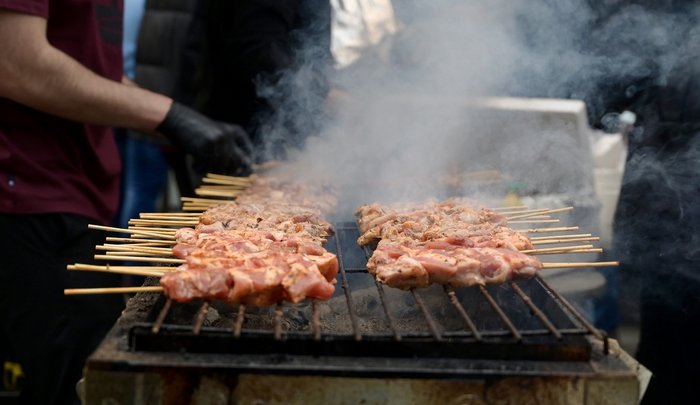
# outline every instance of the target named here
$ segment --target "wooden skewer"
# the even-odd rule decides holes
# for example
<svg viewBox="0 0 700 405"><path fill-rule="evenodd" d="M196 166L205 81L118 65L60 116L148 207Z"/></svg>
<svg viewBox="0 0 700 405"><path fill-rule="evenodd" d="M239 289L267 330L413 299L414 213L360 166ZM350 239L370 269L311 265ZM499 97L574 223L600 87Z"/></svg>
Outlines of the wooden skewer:
<svg viewBox="0 0 700 405"><path fill-rule="evenodd" d="M97 260L115 260L118 256L118 260L129 261L153 262L160 263L166 263L181 264L186 262L182 259L172 258L157 257L139 256L126 256L100 255L96 255L93 257Z"/></svg>
<svg viewBox="0 0 700 405"><path fill-rule="evenodd" d="M521 210L519 209L527 210L528 208L527 206L523 205L518 205L514 206L496 207L487 208L493 211L498 211L517 210Z"/></svg>
<svg viewBox="0 0 700 405"><path fill-rule="evenodd" d="M199 220L198 216L194 214L178 213L179 214L161 215L139 214L139 218L133 218L140 220L147 220L184 221L195 221Z"/></svg>
<svg viewBox="0 0 700 405"><path fill-rule="evenodd" d="M114 266L103 266L83 265L78 264L67 266L68 270L77 271L86 271L101 272L117 274L160 277L165 273L156 271L136 270L129 268L123 268L115 269Z"/></svg>
<svg viewBox="0 0 700 405"><path fill-rule="evenodd" d="M139 216L141 218L153 218L157 219L163 217L196 217L196 214L187 213L181 212L158 212L156 213L140 213Z"/></svg>
<svg viewBox="0 0 700 405"><path fill-rule="evenodd" d="M173 242L175 242L175 234L160 233L159 231L159 233L164 239L166 238ZM139 233L135 233L134 236L138 238L145 238L149 236Z"/></svg>
<svg viewBox="0 0 700 405"><path fill-rule="evenodd" d="M220 179L228 180L232 182L251 183L252 181L251 177L245 176L246 177L240 176L234 176L224 175L212 173L207 173L205 177L207 178Z"/></svg>
<svg viewBox="0 0 700 405"><path fill-rule="evenodd" d="M230 201L224 200L219 201L221 202L215 203L211 203L191 202L187 202L183 203L183 210L185 206L186 207L198 207L204 209L202 210L207 210L213 207L215 207L223 204L228 202Z"/></svg>
<svg viewBox="0 0 700 405"><path fill-rule="evenodd" d="M229 200L221 200L217 203L193 202L183 202L183 206L199 206L203 207L207 209L227 203L232 202Z"/></svg>
<svg viewBox="0 0 700 405"><path fill-rule="evenodd" d="M195 201L184 201L183 204L188 205L202 206L209 207L217 206L228 203L231 203L231 200L223 199L221 199L215 202Z"/></svg>
<svg viewBox="0 0 700 405"><path fill-rule="evenodd" d="M572 250L585 249L594 248L594 245L580 245L576 246L559 247L551 248L545 248L535 249L521 250L520 252L525 254L536 253L546 252L559 251L565 251Z"/></svg>
<svg viewBox="0 0 700 405"><path fill-rule="evenodd" d="M120 257L127 256L152 257L161 257L162 254L151 253L139 252L135 252L113 251L108 251L104 253L114 259L112 260L124 260Z"/></svg>
<svg viewBox="0 0 700 405"><path fill-rule="evenodd" d="M145 242L131 243L122 243L114 245L116 246L122 246L143 247L154 247L159 248L157 247L163 248L168 246L172 246L174 243L174 241L166 241L166 243Z"/></svg>
<svg viewBox="0 0 700 405"><path fill-rule="evenodd" d="M543 263L543 268L568 268L591 267L604 267L619 266L619 261L610 261L608 262L555 262Z"/></svg>
<svg viewBox="0 0 700 405"><path fill-rule="evenodd" d="M575 231L579 229L579 227L577 226L572 226L570 227L564 227L542 228L536 228L528 229L516 230L517 232L536 233L559 232Z"/></svg>
<svg viewBox="0 0 700 405"><path fill-rule="evenodd" d="M197 224L199 220L200 215L194 214L197 216L183 217L153 217L133 219L131 220L144 221L170 221L187 222Z"/></svg>
<svg viewBox="0 0 700 405"><path fill-rule="evenodd" d="M173 235L162 234L163 237L168 239L174 243L175 243L175 236ZM150 235L139 234L141 233L136 233L132 235L138 238L145 238L149 236Z"/></svg>
<svg viewBox="0 0 700 405"><path fill-rule="evenodd" d="M141 246L115 245L111 244L97 245L96 248L98 250L110 251L133 252L150 253L155 254L168 255L172 255L172 248L145 247Z"/></svg>
<svg viewBox="0 0 700 405"><path fill-rule="evenodd" d="M129 270L146 271L159 272L164 273L177 270L177 267L167 266L122 266L114 265L116 266L108 265L104 266L84 264L77 263L66 267L70 270L83 270L105 271L109 269L116 270Z"/></svg>
<svg viewBox="0 0 700 405"><path fill-rule="evenodd" d="M558 219L542 219L540 220L516 220L514 221L508 220L509 225L510 224L520 224L541 223L557 223L561 221Z"/></svg>
<svg viewBox="0 0 700 405"><path fill-rule="evenodd" d="M571 238L590 237L593 235L589 233L584 234L562 235L551 235L539 237L529 237L530 241L541 241L553 239L567 239Z"/></svg>
<svg viewBox="0 0 700 405"><path fill-rule="evenodd" d="M233 191L242 192L248 188L248 186L239 185L233 184L205 184L198 187L199 189L222 190L228 190Z"/></svg>
<svg viewBox="0 0 700 405"><path fill-rule="evenodd" d="M150 287L123 287L101 288L86 288L68 289L64 289L64 295L81 295L100 294L121 293L119 294L128 293L151 292L162 292L164 288L156 286Z"/></svg>
<svg viewBox="0 0 700 405"><path fill-rule="evenodd" d="M141 230L129 229L120 228L90 224L89 223L88 228L113 232L126 233L143 235L151 237L159 238L164 239L169 239L173 237L166 235L164 235L161 233L145 231Z"/></svg>
<svg viewBox="0 0 700 405"><path fill-rule="evenodd" d="M111 255L127 255L150 256L163 256L164 254L162 253L142 251L124 250L109 250L110 248L105 247L101 246L97 246L95 249L105 251L106 254Z"/></svg>
<svg viewBox="0 0 700 405"><path fill-rule="evenodd" d="M141 214L139 218L135 218L131 220L146 221L178 221L191 222L195 222L199 220L199 215L194 214L189 216L177 215L179 216L144 216Z"/></svg>
<svg viewBox="0 0 700 405"><path fill-rule="evenodd" d="M249 187L250 183L243 183L229 180L225 179L209 178L204 177L202 180L203 183L222 185L226 185L239 187L243 189Z"/></svg>
<svg viewBox="0 0 700 405"><path fill-rule="evenodd" d="M192 202L208 204L220 204L228 202L228 201L220 199L210 199L194 197L182 197L179 199L183 202Z"/></svg>
<svg viewBox="0 0 700 405"><path fill-rule="evenodd" d="M532 220L537 219L551 219L551 217L552 216L544 214L546 215L537 215L529 216L526 218Z"/></svg>
<svg viewBox="0 0 700 405"><path fill-rule="evenodd" d="M532 215L538 215L546 212L550 209L548 208L543 208L539 209L534 209L518 211L508 212L501 212L500 214L508 217L509 216L513 215L512 219L523 218L528 217Z"/></svg>
<svg viewBox="0 0 700 405"><path fill-rule="evenodd" d="M134 238L109 237L106 237L106 241L113 242L125 242L132 243L130 242L141 244L152 244L165 245L169 245L173 244L173 241L169 240L148 239Z"/></svg>
<svg viewBox="0 0 700 405"><path fill-rule="evenodd" d="M515 211L509 212L510 211L500 212L498 213L501 215L507 216L512 215L528 214L533 213L541 213L546 211L550 209L548 208L542 208L538 209L519 209ZM495 209L490 209L493 210Z"/></svg>
<svg viewBox="0 0 700 405"><path fill-rule="evenodd" d="M592 248L590 249L581 249L565 251L554 251L548 252L532 253L535 255L546 255L565 254L586 253L602 253L604 249L600 248Z"/></svg>
<svg viewBox="0 0 700 405"><path fill-rule="evenodd" d="M226 197L230 197L232 198L237 196L240 194L239 192L214 190L200 189L199 188L195 190L195 194L202 196L211 196Z"/></svg>
<svg viewBox="0 0 700 405"><path fill-rule="evenodd" d="M600 240L600 237L582 237L578 238L558 239L531 240L532 245L550 244L565 243L572 242L595 241Z"/></svg>
<svg viewBox="0 0 700 405"><path fill-rule="evenodd" d="M539 215L544 214L549 214L556 213L573 210L575 208L572 206L568 206L570 207L566 207L555 209L546 209L543 211L538 211L540 212L535 211L527 214L519 215L508 217L508 220L524 218L532 218Z"/></svg>
<svg viewBox="0 0 700 405"><path fill-rule="evenodd" d="M243 185L232 183L219 183L217 184L201 184L196 188L202 188L224 190L232 190L243 191L247 189L249 185Z"/></svg>
<svg viewBox="0 0 700 405"><path fill-rule="evenodd" d="M183 205L197 206L201 206L209 208L232 202L229 200L219 200L219 202L215 203L200 202L194 201L187 201L183 202Z"/></svg>
<svg viewBox="0 0 700 405"><path fill-rule="evenodd" d="M568 207L564 207L553 209L551 209L547 211L548 214L561 212L570 211L574 209L574 206L566 206Z"/></svg>
<svg viewBox="0 0 700 405"><path fill-rule="evenodd" d="M200 222L197 220L171 220L141 219L132 219L128 221L129 225L143 225L174 226L180 226L178 227L187 226L191 226L196 225Z"/></svg>
<svg viewBox="0 0 700 405"><path fill-rule="evenodd" d="M199 207L193 206L195 207L189 206L183 206L183 210L188 211L195 211L199 213L201 213L207 210L209 208L207 207Z"/></svg>
<svg viewBox="0 0 700 405"><path fill-rule="evenodd" d="M133 225L134 226L129 226L128 229L139 230L143 231L159 233L164 234L170 234L174 235L177 231L177 229L170 228L156 227L147 226Z"/></svg>

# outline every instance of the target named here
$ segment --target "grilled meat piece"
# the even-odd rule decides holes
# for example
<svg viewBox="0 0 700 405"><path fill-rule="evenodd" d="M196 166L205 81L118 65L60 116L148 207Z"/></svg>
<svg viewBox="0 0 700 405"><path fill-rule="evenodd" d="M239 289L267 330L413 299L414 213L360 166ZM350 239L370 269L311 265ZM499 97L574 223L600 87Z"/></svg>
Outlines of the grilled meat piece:
<svg viewBox="0 0 700 405"><path fill-rule="evenodd" d="M308 297L326 300L332 296L337 272L337 261L322 272L316 263L305 254L293 253L283 250L270 249L258 252L222 252L218 255L205 254L200 251L192 253L178 269L163 276L160 281L169 297L181 302L189 301L195 298L217 299L236 304L240 303L259 306L270 305L283 300L296 303Z"/></svg>
<svg viewBox="0 0 700 405"><path fill-rule="evenodd" d="M471 201L454 198L439 202L431 202L421 205L405 205L397 209L374 204L362 206L357 211L359 227L363 233L358 239L358 244L363 246L376 244L379 240L405 241L461 240L463 245L469 247L485 247L504 248L516 250L533 249L532 245L526 236L505 226L505 217L487 209L474 209Z"/></svg>
<svg viewBox="0 0 700 405"><path fill-rule="evenodd" d="M390 241L381 241L367 265L368 271L376 276L378 280L392 287L404 289L416 287L426 287L433 283L446 284L455 287L465 287L490 283L501 283L516 277L532 277L543 266L538 259L509 249L487 248L468 248L443 242L427 242L410 247Z"/></svg>
<svg viewBox="0 0 700 405"><path fill-rule="evenodd" d="M228 302L259 306L272 305L281 301L298 302L306 298L328 299L334 293L338 266L337 257L324 249L322 245L333 232L332 225L322 218L338 204L331 189L319 184L306 184L269 177L253 176L252 185L235 202L218 205L203 213L196 228L182 228L176 232L177 243L173 248L173 255L186 260L184 265L161 278L161 284L169 298L184 302L196 298L224 300Z"/></svg>
<svg viewBox="0 0 700 405"><path fill-rule="evenodd" d="M312 239L320 243L324 243L328 237L334 233L332 225L320 217L320 211L289 204L242 204L233 202L221 205L206 211L200 218L200 222L197 226L197 230L201 232L213 232L227 230L241 231L246 230L256 230L270 232L279 239L283 238L285 234L293 234L298 237Z"/></svg>
<svg viewBox="0 0 700 405"><path fill-rule="evenodd" d="M195 298L218 299L233 303L263 306L270 305L282 300L298 302L307 297L327 299L334 293L338 264L337 257L326 250L313 239L304 239L282 233L276 236L271 232L256 230L229 230L206 232L183 227L175 233L179 243L173 247L173 254L187 262L180 269L161 278L161 283L169 297L179 301L188 301Z"/></svg>

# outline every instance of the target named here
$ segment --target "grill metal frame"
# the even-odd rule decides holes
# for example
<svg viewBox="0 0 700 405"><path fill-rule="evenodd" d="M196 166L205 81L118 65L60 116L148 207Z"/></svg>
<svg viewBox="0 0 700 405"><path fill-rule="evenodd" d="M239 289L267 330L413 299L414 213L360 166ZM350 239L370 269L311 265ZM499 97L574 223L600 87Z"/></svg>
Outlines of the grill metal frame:
<svg viewBox="0 0 700 405"><path fill-rule="evenodd" d="M355 223L338 223L336 227L336 235L329 240L329 250L335 249L339 262L339 281L342 288L352 333L323 333L319 307L324 303L311 300L307 330L284 331L282 327L286 305L280 303L273 309L274 326L268 330L245 329L246 305L239 305L235 311L235 320L230 328L203 326L211 303L201 302L195 311L190 324L168 323L168 317L174 306L182 306L161 296L152 310L147 322L136 322L129 329L129 351L136 353L187 353L192 356L217 354L250 357L255 368L236 361L227 367L239 372L258 370L306 374L317 371L324 374L353 374L353 369L365 375L368 367L349 367L360 359L393 362L401 359L414 362L413 373L435 375L436 370L421 369L419 359L476 359L483 360L573 362L591 360L591 341L602 340L607 355L607 337L590 324L568 301L554 290L539 275L530 280L508 282L506 287L541 325L537 328L520 329L488 287L479 286L474 289L501 323L501 328L478 328L479 319L474 319L460 298L461 289L443 287L444 296L463 325L463 330L442 330L440 321L431 314L431 308L418 290L410 290L410 295L427 328L427 332L401 332L397 326L397 320L390 309L384 286L376 281L364 267L350 267L346 265L346 250L353 244L352 249L360 249L355 244L356 227ZM349 278L359 274L372 278L389 333L363 331ZM525 290L543 291L548 304L564 315L554 321L552 311L540 308ZM298 359L309 358L328 359L334 367L302 366ZM371 371L386 375L392 367ZM365 264L372 251L364 247ZM455 370L447 367L443 374L452 376ZM558 327L563 320L569 327ZM397 375L406 375L405 369Z"/></svg>

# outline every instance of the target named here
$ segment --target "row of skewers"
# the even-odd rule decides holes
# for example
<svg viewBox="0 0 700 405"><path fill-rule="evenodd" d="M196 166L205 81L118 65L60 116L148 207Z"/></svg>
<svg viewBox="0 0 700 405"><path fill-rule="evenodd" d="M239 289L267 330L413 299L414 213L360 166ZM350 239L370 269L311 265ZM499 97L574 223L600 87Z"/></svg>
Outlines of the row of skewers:
<svg viewBox="0 0 700 405"><path fill-rule="evenodd" d="M138 287L66 290L66 294L111 293L151 291L164 293L177 301L188 301L196 298L215 299L260 306L285 301L298 302L306 298L327 299L333 294L338 265L337 258L322 246L334 230L324 218L334 208L335 200L329 187L287 183L269 176L253 176L248 178L208 175L198 193L203 198L183 198L183 213L145 213L132 220L128 229L90 225L96 229L129 234L129 237L107 237L105 244L97 246L99 260L139 262L162 265L127 266L76 264L69 266L69 270L94 271L160 277L162 287ZM406 208L369 205L359 209L360 244L375 246L375 250L395 261L390 265L372 257L367 268L382 282L392 287L405 288L422 287L434 282L456 286L466 286L506 280L519 273L503 269L505 263L510 265L513 256L528 255L526 261L536 272L539 268L613 266L617 262L569 263L541 263L531 255L574 253L596 253L602 251L589 243L599 239L591 234L559 234L576 231L578 227L535 228L515 230L507 227L513 225L559 222L549 214L567 211L574 207L530 210L522 206L479 210L491 220L481 221L473 202L463 199ZM487 252L490 258L499 257L500 268L474 272L473 264L468 278L448 276L467 256ZM419 239L406 238L405 224L427 219L444 226L425 229ZM492 246L476 246L477 241L464 236L466 231L473 233L479 225L481 234L473 236L484 244L488 239L486 233L506 233L512 237L491 238ZM403 274L403 265L408 259L421 261L422 275L409 277ZM435 219L435 212L429 213L431 205L451 214ZM526 235L552 232L558 235L531 237ZM425 233L437 232L426 244ZM471 211L477 212L473 219L467 215ZM512 241L526 241L516 247ZM235 198L236 202L227 202L224 198ZM552 247L539 247L542 245L563 245ZM445 218L453 220L446 226ZM399 267L394 263L402 257Z"/></svg>

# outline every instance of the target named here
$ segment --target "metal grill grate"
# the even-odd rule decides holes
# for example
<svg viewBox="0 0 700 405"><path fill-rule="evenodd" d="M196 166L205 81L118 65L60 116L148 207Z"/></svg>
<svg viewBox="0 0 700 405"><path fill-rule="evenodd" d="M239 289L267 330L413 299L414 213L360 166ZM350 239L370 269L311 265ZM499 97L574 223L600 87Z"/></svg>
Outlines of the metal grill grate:
<svg viewBox="0 0 700 405"><path fill-rule="evenodd" d="M339 223L328 247L338 255L340 266L338 280L340 287L329 302L313 301L296 305L279 303L274 309L248 308L242 304L237 307L215 303L180 304L161 298L152 312L152 322L135 324L130 331L130 347L132 351L168 352L262 354L362 357L425 357L570 361L589 360L591 351L589 337L607 339L540 277L493 286L457 289L436 286L426 289L403 291L387 288L376 281L366 270L365 265L371 251L357 246L358 229L354 223ZM207 314L214 307L222 318L207 324Z"/></svg>

